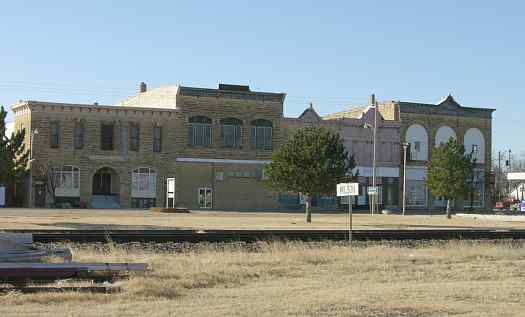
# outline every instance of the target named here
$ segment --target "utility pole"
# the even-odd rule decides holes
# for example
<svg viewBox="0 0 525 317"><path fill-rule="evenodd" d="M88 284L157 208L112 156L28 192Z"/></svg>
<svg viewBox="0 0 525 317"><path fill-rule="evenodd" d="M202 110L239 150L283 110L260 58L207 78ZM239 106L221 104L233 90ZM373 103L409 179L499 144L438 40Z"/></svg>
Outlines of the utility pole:
<svg viewBox="0 0 525 317"><path fill-rule="evenodd" d="M498 171L496 181L496 186L497 200L500 201L501 201L501 159L502 159L501 155L501 151L498 151Z"/></svg>
<svg viewBox="0 0 525 317"><path fill-rule="evenodd" d="M403 198L402 196L403 204L402 214L403 216L405 215L406 203L406 174L407 154L407 148L409 144L410 143L405 142L403 143L404 155L404 161L403 180Z"/></svg>
<svg viewBox="0 0 525 317"><path fill-rule="evenodd" d="M379 192L376 187L376 150L377 128L377 115L378 109L376 100L374 94L372 94L372 100L374 108L374 120L373 141L373 179L372 177L373 186L377 191L374 193L373 198L373 207L372 212L373 214L376 210L377 196Z"/></svg>
<svg viewBox="0 0 525 317"><path fill-rule="evenodd" d="M511 173L512 171L511 153L511 149L509 149L508 153L509 157L508 162L508 173ZM512 181L508 180L508 198L512 198L511 195L511 182Z"/></svg>

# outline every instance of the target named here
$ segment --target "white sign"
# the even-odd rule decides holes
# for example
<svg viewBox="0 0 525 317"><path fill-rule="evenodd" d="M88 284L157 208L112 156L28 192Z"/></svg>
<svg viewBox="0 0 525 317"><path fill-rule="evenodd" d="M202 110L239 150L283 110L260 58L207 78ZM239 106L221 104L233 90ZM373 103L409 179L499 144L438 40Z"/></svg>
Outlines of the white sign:
<svg viewBox="0 0 525 317"><path fill-rule="evenodd" d="M510 180L525 180L525 173L507 173L507 179Z"/></svg>
<svg viewBox="0 0 525 317"><path fill-rule="evenodd" d="M367 191L368 193L368 195L377 195L379 191L379 187L378 186L372 187L374 186L370 186Z"/></svg>
<svg viewBox="0 0 525 317"><path fill-rule="evenodd" d="M337 184L337 196L358 196L359 194L359 184L357 183L339 183L341 184Z"/></svg>
<svg viewBox="0 0 525 317"><path fill-rule="evenodd" d="M0 207L6 206L5 205L5 188L4 186L0 186Z"/></svg>
<svg viewBox="0 0 525 317"><path fill-rule="evenodd" d="M175 206L175 178L167 178L166 194L166 208L174 208Z"/></svg>

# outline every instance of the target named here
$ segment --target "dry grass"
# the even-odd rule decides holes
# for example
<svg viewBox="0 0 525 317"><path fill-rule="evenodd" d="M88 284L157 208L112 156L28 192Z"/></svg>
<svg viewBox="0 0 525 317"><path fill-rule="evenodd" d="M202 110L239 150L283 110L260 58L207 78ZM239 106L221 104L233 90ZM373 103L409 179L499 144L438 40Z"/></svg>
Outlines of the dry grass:
<svg viewBox="0 0 525 317"><path fill-rule="evenodd" d="M74 210L46 209L40 210L18 209L0 209L0 229L152 229L175 228L218 229L346 229L348 225L348 215L344 213L335 214L331 213L313 214L313 224L306 224L303 213L259 213L194 211L189 214L165 214L133 210ZM525 217L516 217L524 220L510 222L484 219L455 217L447 220L444 215L424 216L377 215L361 214L354 214L354 229L382 229L386 228L399 229L444 228L525 228Z"/></svg>
<svg viewBox="0 0 525 317"><path fill-rule="evenodd" d="M411 248L395 245L360 245L351 251L347 247L332 243L262 243L251 249L235 246L220 248L205 246L177 253L125 249L118 246L111 246L105 250L73 246L76 259L85 261L146 261L154 270L144 276L134 276L130 280L121 282L124 293L108 295L71 293L26 295L12 293L0 297L0 316L22 315L27 316L196 316L522 316L525 309L525 249L523 244L455 241Z"/></svg>

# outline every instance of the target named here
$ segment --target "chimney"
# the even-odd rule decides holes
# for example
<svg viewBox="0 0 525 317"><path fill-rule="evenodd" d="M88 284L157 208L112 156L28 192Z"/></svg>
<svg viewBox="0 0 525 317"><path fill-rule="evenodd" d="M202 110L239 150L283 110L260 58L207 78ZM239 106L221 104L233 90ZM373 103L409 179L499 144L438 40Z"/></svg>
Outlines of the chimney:
<svg viewBox="0 0 525 317"><path fill-rule="evenodd" d="M98 106L100 104L98 102L94 102L93 104L94 106Z"/></svg>
<svg viewBox="0 0 525 317"><path fill-rule="evenodd" d="M371 94L369 98L369 104L370 106L374 106L375 104L375 95L373 94Z"/></svg>
<svg viewBox="0 0 525 317"><path fill-rule="evenodd" d="M143 93L147 91L147 86L145 82L140 82L139 91L141 93Z"/></svg>

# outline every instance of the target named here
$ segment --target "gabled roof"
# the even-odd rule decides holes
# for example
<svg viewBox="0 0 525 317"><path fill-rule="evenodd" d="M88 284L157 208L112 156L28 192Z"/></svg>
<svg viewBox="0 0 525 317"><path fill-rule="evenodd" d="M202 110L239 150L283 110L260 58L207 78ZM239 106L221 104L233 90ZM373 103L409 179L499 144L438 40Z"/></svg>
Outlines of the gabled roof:
<svg viewBox="0 0 525 317"><path fill-rule="evenodd" d="M321 119L321 118L315 110L312 103L310 103L309 107L303 111L303 112L298 118L305 121L320 121Z"/></svg>
<svg viewBox="0 0 525 317"><path fill-rule="evenodd" d="M485 118L491 118L491 114L496 110L489 108L483 108L465 107L461 105L453 98L451 94L449 94L440 100L438 104L431 104L411 102L399 101L398 102L401 113L433 114L449 115L454 116L476 117Z"/></svg>

